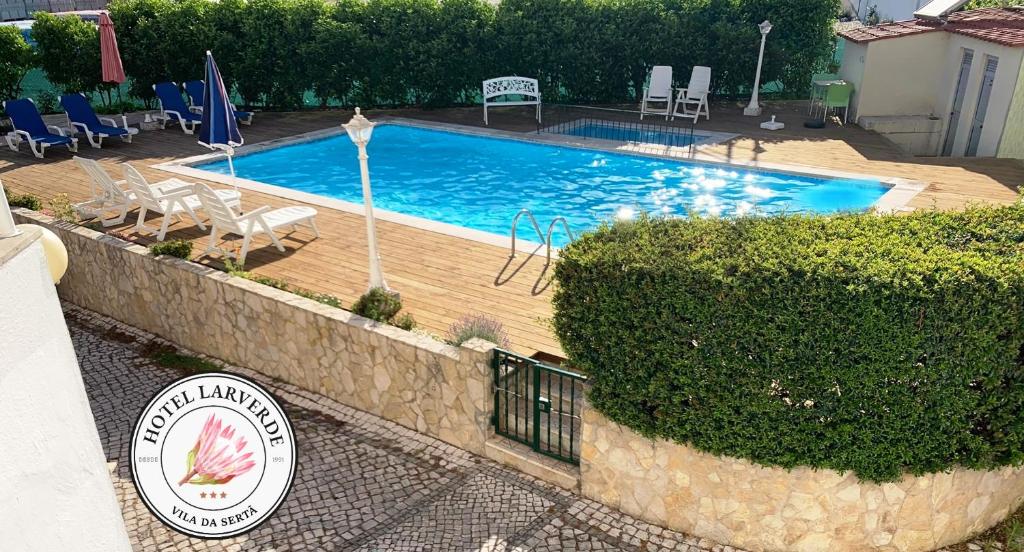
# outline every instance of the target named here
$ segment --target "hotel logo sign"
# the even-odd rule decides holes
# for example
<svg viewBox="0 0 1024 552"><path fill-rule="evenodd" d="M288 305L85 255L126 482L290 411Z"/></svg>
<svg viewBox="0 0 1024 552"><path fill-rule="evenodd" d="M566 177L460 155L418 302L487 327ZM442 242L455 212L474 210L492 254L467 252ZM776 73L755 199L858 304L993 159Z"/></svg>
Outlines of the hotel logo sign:
<svg viewBox="0 0 1024 552"><path fill-rule="evenodd" d="M151 399L136 422L131 442L131 469L138 493L151 512L165 524L184 534L203 539L225 538L248 532L269 518L285 499L294 479L297 459L293 428L281 406L266 390L251 380L230 373L207 373L182 378L165 387Z"/></svg>

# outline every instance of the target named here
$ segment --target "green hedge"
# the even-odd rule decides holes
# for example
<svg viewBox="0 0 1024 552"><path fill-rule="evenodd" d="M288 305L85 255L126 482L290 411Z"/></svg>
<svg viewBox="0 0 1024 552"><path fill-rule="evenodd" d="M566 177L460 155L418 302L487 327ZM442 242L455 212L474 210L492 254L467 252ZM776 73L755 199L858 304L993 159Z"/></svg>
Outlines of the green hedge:
<svg viewBox="0 0 1024 552"><path fill-rule="evenodd" d="M642 433L690 444L701 450L783 467L806 466L852 471L868 481L894 480L905 472L917 474L942 471L957 465L982 469L1022 462L1024 452L1024 206L975 208L956 213L921 212L902 217L859 215L677 220L647 219L605 227L566 247L555 270L554 327L571 362L590 374L593 406L610 418Z"/></svg>
<svg viewBox="0 0 1024 552"><path fill-rule="evenodd" d="M483 79L504 74L537 75L545 97L553 101L600 102L634 101L650 67L659 63L676 66L678 82L684 82L692 65L712 65L718 93L734 94L748 86L755 70L758 41L756 24L767 18L776 26L768 40L762 82L780 80L796 94L803 95L811 71L828 59L833 42L832 24L839 12L839 0L504 0L496 7L484 0L270 0L116 0L109 6L117 29L126 71L136 84L133 92L141 98L152 98L151 83L167 80L181 81L202 78L203 51L212 49L226 80L235 85L245 103L287 108L303 105L306 92L312 90L320 104L403 105L450 105L474 102Z"/></svg>

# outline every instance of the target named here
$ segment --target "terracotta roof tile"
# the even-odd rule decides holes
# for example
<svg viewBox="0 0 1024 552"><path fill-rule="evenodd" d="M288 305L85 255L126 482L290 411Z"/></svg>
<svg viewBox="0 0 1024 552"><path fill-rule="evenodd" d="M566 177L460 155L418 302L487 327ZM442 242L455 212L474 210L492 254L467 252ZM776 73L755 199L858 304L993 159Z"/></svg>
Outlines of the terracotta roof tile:
<svg viewBox="0 0 1024 552"><path fill-rule="evenodd" d="M1008 46L1024 46L1024 8L1018 7L1010 8L988 8L955 13L949 17L949 22L945 27L948 31Z"/></svg>
<svg viewBox="0 0 1024 552"><path fill-rule="evenodd" d="M1024 47L1024 7L1008 7L1006 8L988 8L959 12L950 15L946 24L936 21L917 19L849 29L841 31L839 35L855 43L860 43L943 30L1009 46Z"/></svg>

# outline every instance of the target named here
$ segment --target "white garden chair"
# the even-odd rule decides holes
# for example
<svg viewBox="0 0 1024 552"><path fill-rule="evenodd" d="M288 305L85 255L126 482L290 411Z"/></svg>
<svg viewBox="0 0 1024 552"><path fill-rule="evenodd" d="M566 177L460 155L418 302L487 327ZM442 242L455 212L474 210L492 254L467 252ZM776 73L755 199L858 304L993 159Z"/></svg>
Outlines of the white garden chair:
<svg viewBox="0 0 1024 552"><path fill-rule="evenodd" d="M692 70L690 80L687 87L679 89L675 102L672 115L673 121L676 116L694 119L695 124L703 114L708 121L710 117L708 102L708 96L710 92L711 74L711 68L704 66L695 66Z"/></svg>
<svg viewBox="0 0 1024 552"><path fill-rule="evenodd" d="M182 214L188 214L202 231L207 227L197 218L196 211L202 208L199 198L195 196L192 184L174 179L178 186L168 189L156 189L131 165L124 163L122 166L125 178L134 197L140 208L137 222L134 231L139 232L145 229L145 217L149 210L163 215L163 221L157 236L158 240L163 241L172 216L177 216L183 220ZM234 190L217 190L215 194L228 204L237 206L240 201L240 193Z"/></svg>
<svg viewBox="0 0 1024 552"><path fill-rule="evenodd" d="M104 227L115 225L124 222L128 211L136 204L135 195L128 186L125 180L114 181L96 160L74 156L73 159L78 165L89 177L91 193L91 200L73 205L77 213L83 218L98 218ZM169 190L182 187L185 183L177 179L172 178L150 186L156 193L161 194ZM103 218L103 214L112 211L119 213L113 218Z"/></svg>
<svg viewBox="0 0 1024 552"><path fill-rule="evenodd" d="M514 76L506 76L483 81L482 86L484 117L485 125L489 125L488 112L488 107L515 106L532 105L536 106L536 120L539 125L541 121L541 96L537 79ZM519 100L512 100L505 98L507 96L519 96Z"/></svg>
<svg viewBox="0 0 1024 552"><path fill-rule="evenodd" d="M291 206L271 210L270 206L264 206L240 215L236 214L230 203L225 201L221 194L200 183L194 185L194 192L211 220L211 230L209 244L203 255L216 251L230 257L236 256L228 251L216 247L217 239L219 235L228 233L243 236L243 243L237 258L239 263L243 265L253 237L259 234L266 234L279 251L284 252L285 248L274 233L276 229L289 225L293 231L300 224L310 226L316 238L320 236L315 223L316 210L306 206Z"/></svg>
<svg viewBox="0 0 1024 552"><path fill-rule="evenodd" d="M648 84L645 88L641 105L640 119L643 120L644 114L663 115L668 120L672 105L672 66L654 66L650 72ZM651 103L664 104L663 108L655 108L650 106Z"/></svg>

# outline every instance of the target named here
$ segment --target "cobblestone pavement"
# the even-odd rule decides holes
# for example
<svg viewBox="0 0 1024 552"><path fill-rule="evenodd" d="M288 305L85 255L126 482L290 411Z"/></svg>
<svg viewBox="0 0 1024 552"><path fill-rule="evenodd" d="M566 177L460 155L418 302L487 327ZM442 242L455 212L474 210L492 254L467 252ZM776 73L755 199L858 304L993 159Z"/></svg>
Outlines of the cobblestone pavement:
<svg viewBox="0 0 1024 552"><path fill-rule="evenodd" d="M65 304L65 314L78 355L85 384L133 547L138 551L320 551L519 550L730 551L734 549L655 527L444 443L318 395L233 366L225 369L258 379L281 400L295 427L299 456L296 482L285 503L268 522L246 535L220 541L204 541L184 536L162 525L142 504L132 483L128 458L131 428L148 398L182 373L154 365L149 358L153 350L168 343L88 311Z"/></svg>

